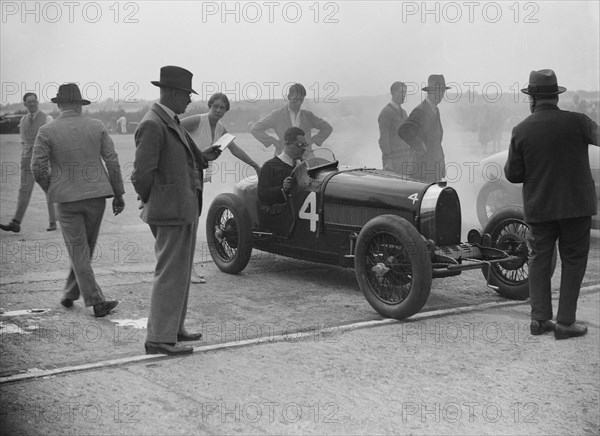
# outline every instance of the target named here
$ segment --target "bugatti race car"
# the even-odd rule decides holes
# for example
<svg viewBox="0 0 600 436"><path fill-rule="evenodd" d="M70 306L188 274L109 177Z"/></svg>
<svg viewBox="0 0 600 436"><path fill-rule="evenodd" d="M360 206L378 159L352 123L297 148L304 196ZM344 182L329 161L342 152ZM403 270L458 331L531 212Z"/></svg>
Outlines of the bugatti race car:
<svg viewBox="0 0 600 436"><path fill-rule="evenodd" d="M252 176L237 183L233 193L221 194L214 199L207 214L206 229L209 251L219 270L234 274L241 272L248 264L253 249L298 259L353 268L360 288L373 308L384 317L404 319L420 311L428 299L433 278L458 275L466 269L481 269L488 285L505 298L524 299L528 298L528 262L530 250L527 241L528 228L521 209L512 207L501 210L490 219L482 232L476 229L470 231L466 242L461 242L461 210L457 192L443 182L430 184L405 178L390 172L376 169L341 167L328 149L318 149L307 159L298 164L291 174L295 182L286 202L275 207L260 205L257 194L257 176Z"/></svg>

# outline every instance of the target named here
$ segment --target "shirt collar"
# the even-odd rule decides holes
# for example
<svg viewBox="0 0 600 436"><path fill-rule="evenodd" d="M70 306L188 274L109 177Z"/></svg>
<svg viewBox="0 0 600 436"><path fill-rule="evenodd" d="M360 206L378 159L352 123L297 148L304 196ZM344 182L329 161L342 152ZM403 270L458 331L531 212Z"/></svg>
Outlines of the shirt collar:
<svg viewBox="0 0 600 436"><path fill-rule="evenodd" d="M397 110L400 111L400 105L399 105L395 102L392 100L391 102L390 100L390 105Z"/></svg>
<svg viewBox="0 0 600 436"><path fill-rule="evenodd" d="M38 109L37 111L33 113L29 113L30 118L34 118L37 117L38 113L39 115L40 110Z"/></svg>
<svg viewBox="0 0 600 436"><path fill-rule="evenodd" d="M295 162L285 151L281 151L283 152L277 156L277 157L285 163L293 167L295 166Z"/></svg>
<svg viewBox="0 0 600 436"><path fill-rule="evenodd" d="M167 114L170 118L174 120L176 115L175 112L163 104L162 104L159 102L155 103L160 106Z"/></svg>

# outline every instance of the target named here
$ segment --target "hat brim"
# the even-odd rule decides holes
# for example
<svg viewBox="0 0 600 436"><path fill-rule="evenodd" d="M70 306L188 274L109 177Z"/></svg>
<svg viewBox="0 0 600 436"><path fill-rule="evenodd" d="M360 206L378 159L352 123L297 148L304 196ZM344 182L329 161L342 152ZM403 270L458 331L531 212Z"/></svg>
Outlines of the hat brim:
<svg viewBox="0 0 600 436"><path fill-rule="evenodd" d="M194 94L198 95L198 93L192 89L191 88L189 89L185 88L177 87L170 85L164 84L158 81L151 81L151 85L152 84L155 86L163 88L168 88L180 90L193 93Z"/></svg>
<svg viewBox="0 0 600 436"><path fill-rule="evenodd" d="M88 100L83 99L77 100L64 100L56 97L51 99L52 104L53 103L60 104L64 103L79 104L83 106L91 104L92 103Z"/></svg>
<svg viewBox="0 0 600 436"><path fill-rule="evenodd" d="M528 95L557 95L563 93L567 90L566 88L561 86L557 86L557 91L551 92L529 92L527 88L521 89L521 92Z"/></svg>
<svg viewBox="0 0 600 436"><path fill-rule="evenodd" d="M443 89L447 90L452 88L450 87L447 86L443 87L426 87L422 88L422 91L428 92L429 91L434 91L439 89Z"/></svg>

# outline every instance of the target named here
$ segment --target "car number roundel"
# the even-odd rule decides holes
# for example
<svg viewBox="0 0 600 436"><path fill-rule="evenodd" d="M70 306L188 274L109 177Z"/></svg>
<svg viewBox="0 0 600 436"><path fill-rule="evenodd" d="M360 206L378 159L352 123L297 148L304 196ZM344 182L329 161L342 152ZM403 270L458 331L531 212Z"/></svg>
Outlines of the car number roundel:
<svg viewBox="0 0 600 436"><path fill-rule="evenodd" d="M310 192L304 201L301 207L300 206L298 217L301 219L309 220L310 224L310 232L316 232L317 223L319 219L317 212L316 192Z"/></svg>

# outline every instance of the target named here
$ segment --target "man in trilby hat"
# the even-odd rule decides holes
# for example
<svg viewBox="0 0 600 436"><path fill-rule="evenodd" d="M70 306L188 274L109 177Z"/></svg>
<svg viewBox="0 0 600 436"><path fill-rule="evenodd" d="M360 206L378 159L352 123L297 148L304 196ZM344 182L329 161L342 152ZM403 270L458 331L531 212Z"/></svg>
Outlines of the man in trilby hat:
<svg viewBox="0 0 600 436"><path fill-rule="evenodd" d="M82 115L82 105L89 105L90 101L83 99L77 83L68 83L60 86L56 97L50 100L58 105L61 113L56 120L39 128L33 149L32 170L36 181L48 195L51 202L57 204L58 219L70 259L71 267L61 304L70 309L81 294L86 307L93 306L94 315L99 318L106 315L119 303L114 300L106 300L92 270L91 260L108 198L113 197L112 205L114 215L121 213L125 205L123 198L124 188L117 152L106 128L101 121Z"/></svg>
<svg viewBox="0 0 600 436"><path fill-rule="evenodd" d="M413 151L413 163L403 174L414 179L426 182L434 182L442 180L445 176L445 156L442 148L443 130L437 105L443 100L446 90L451 88L446 85L444 76L434 74L429 76L427 86L421 89L427 93L426 98L414 109L409 116L400 126L397 132L401 139L410 145Z"/></svg>
<svg viewBox="0 0 600 436"><path fill-rule="evenodd" d="M529 289L531 309L531 334L537 335L554 330L555 339L564 339L587 334L587 327L576 322L577 303L581 285L586 269L590 243L591 216L597 214L597 199L589 161L588 144L600 145L598 125L584 114L559 110L558 105L559 95L567 90L559 85L554 71L546 69L530 72L528 87L520 91L529 96L531 114L513 129L507 162L504 169L506 177L512 183L523 183L522 191L525 217L531 231L530 237L532 253L529 263ZM551 296L552 257L557 239L562 265L559 304L555 324L552 320L553 316Z"/></svg>
<svg viewBox="0 0 600 436"><path fill-rule="evenodd" d="M201 152L181 124L178 115L184 113L191 100L190 95L195 92L192 88L192 72L176 66L165 66L160 69L160 80L150 82L160 88L160 100L152 106L142 119L135 133L136 152L133 172L131 178L133 185L143 204L141 219L148 224L155 238L155 250L157 261L151 298L145 347L147 354L182 355L192 353L194 348L179 342L198 340L203 335L186 331L184 324L185 320L199 217L202 206L202 192L203 170L207 168L208 162L217 158L220 154L218 147L212 146Z"/></svg>

